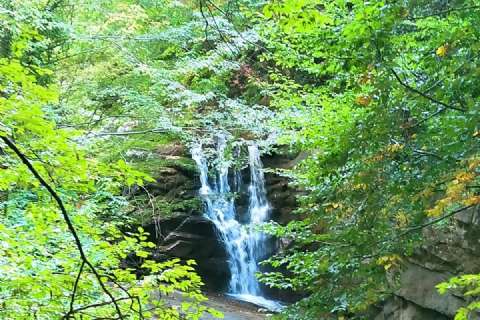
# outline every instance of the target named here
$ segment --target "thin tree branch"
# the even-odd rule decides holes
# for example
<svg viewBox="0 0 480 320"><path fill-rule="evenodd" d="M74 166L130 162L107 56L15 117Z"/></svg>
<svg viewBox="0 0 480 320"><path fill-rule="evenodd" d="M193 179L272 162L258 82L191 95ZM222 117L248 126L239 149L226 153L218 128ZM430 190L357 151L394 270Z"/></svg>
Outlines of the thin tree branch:
<svg viewBox="0 0 480 320"><path fill-rule="evenodd" d="M204 21L205 25L204 30L205 37L205 41L209 46L210 44L210 42L208 38L208 33L209 23L206 17L204 12L203 7L204 4L202 0L199 0L199 6L200 12Z"/></svg>
<svg viewBox="0 0 480 320"><path fill-rule="evenodd" d="M142 134L155 133L163 133L172 132L172 129L164 128L154 128L150 129L135 131L112 132L101 132L90 135L94 137L111 136L125 136ZM208 132L212 130L208 129L204 129L200 127L177 127L175 128L186 130L192 130L200 132ZM228 130L247 131L251 131L251 129L243 128L238 127L238 128L233 127L227 128L229 127L223 129ZM221 128L216 128L219 129Z"/></svg>
<svg viewBox="0 0 480 320"><path fill-rule="evenodd" d="M427 227L438 223L446 219L459 213L472 207L474 206L472 205L468 205L470 206L463 207L453 211L438 218L430 221L426 223L408 228L406 231L398 235L396 238L401 237L415 231L421 230Z"/></svg>
<svg viewBox="0 0 480 320"><path fill-rule="evenodd" d="M415 123L411 126L408 128L413 128L418 126L424 123L430 119L442 113L448 109L446 108L441 108L439 109L433 113Z"/></svg>
<svg viewBox="0 0 480 320"><path fill-rule="evenodd" d="M231 23L233 29L241 39L249 43L258 48L267 52L272 53L272 51L265 47L257 43L251 41L243 36L241 32L240 32L226 12L220 8L217 4L210 0L204 0L209 3L224 16L227 21Z"/></svg>
<svg viewBox="0 0 480 320"><path fill-rule="evenodd" d="M168 132L171 130L165 129L147 129L149 130L133 131L113 132L101 132L93 135L96 137L109 136L123 136L134 135L152 133Z"/></svg>
<svg viewBox="0 0 480 320"><path fill-rule="evenodd" d="M5 136L0 137L11 150L16 154L23 164L25 164L29 170L54 199L60 209L61 213L70 233L72 234L76 246L82 260L90 269L95 276L104 293L108 296L113 304L120 319L125 319L116 300L111 292L107 288L96 269L88 259L84 251L82 244L74 226L60 197L56 192L43 178L27 158L9 138Z"/></svg>
<svg viewBox="0 0 480 320"><path fill-rule="evenodd" d="M130 298L131 302L130 306L130 310L134 312L139 314L140 318L140 319L144 319L144 317L141 311L141 306L139 297L135 295L135 296L130 293L127 288L123 287L116 279L114 276L106 275L105 275L108 279L116 285ZM139 305L139 310L135 310L134 307L133 309L135 301L137 301Z"/></svg>
<svg viewBox="0 0 480 320"><path fill-rule="evenodd" d="M400 78L393 68L390 68L391 71L399 83L404 87L410 91L417 94L430 101L434 103L442 106L445 108L464 112L466 111L465 109L450 105L443 102L435 99L432 97L428 95L409 85Z"/></svg>
<svg viewBox="0 0 480 320"><path fill-rule="evenodd" d="M84 306L77 308L72 311L72 314L89 309L99 307L108 305L112 303L111 301L103 301L105 302L101 302ZM115 302L130 300L130 298L128 297L124 297L116 299L115 298ZM123 317L119 319L124 319Z"/></svg>
<svg viewBox="0 0 480 320"><path fill-rule="evenodd" d="M441 156L434 153L422 150L414 149L413 152L421 155L429 156L442 160L440 159L444 159Z"/></svg>
<svg viewBox="0 0 480 320"><path fill-rule="evenodd" d="M215 16L212 11L208 5L209 4L205 4L206 7L211 17L216 30L219 35L221 39L229 49L233 55L240 52L239 48L232 42L227 39L217 23ZM231 47L232 45L234 48L233 50Z"/></svg>
<svg viewBox="0 0 480 320"><path fill-rule="evenodd" d="M424 19L429 17L438 16L450 13L456 11L461 11L479 9L480 7L480 5L475 5L471 6L466 6L458 8L452 8L440 11L425 15L421 16L416 16L408 18L410 20L417 20Z"/></svg>
<svg viewBox="0 0 480 320"><path fill-rule="evenodd" d="M73 313L74 305L75 298L78 287L78 286L85 263L85 261L82 261L77 277L75 281L71 296L70 307L70 308L67 314L66 314L64 318L67 319L68 319L71 314Z"/></svg>

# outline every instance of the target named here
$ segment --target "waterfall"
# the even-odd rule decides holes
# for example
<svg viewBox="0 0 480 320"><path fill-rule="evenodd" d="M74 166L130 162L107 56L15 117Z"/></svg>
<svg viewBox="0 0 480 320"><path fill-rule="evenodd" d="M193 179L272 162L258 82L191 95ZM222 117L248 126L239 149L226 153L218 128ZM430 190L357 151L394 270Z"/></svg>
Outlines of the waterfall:
<svg viewBox="0 0 480 320"><path fill-rule="evenodd" d="M198 145L192 148L192 156L200 172L200 179L201 185L200 192L205 204L205 216L211 220L217 228L219 237L224 244L228 257L228 264L231 275L229 283L229 295L276 311L282 306L278 303L267 299L263 297L259 283L255 275L258 271L258 261L267 254L267 237L262 233L257 231L255 227L269 219L270 209L266 194L262 163L257 145L248 146L250 175L249 196L249 205L244 224L239 222L234 200L232 196L229 184L229 168L224 159L224 153L226 146L226 139L221 135L218 139L217 150L219 164L216 169L216 178L209 178L207 162L203 153L202 147ZM239 172L234 172L235 190L239 190L239 181L241 181Z"/></svg>

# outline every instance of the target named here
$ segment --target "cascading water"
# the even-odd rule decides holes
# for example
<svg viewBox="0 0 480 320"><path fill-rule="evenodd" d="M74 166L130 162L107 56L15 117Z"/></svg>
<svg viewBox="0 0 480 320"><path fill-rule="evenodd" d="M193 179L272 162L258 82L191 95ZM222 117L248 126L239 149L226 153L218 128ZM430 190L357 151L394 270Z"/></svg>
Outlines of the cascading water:
<svg viewBox="0 0 480 320"><path fill-rule="evenodd" d="M246 220L243 224L238 221L234 200L231 194L228 177L229 169L223 158L226 142L225 138L221 136L218 140L217 151L220 163L217 167L217 175L212 184L210 184L208 174L208 166L201 146L195 146L192 150L192 156L199 168L201 184L200 193L205 202L205 214L217 227L218 235L224 243L228 256L228 263L231 275L229 283L229 294L241 300L245 300L272 310L277 310L281 308L281 304L263 297L258 280L255 275L258 270L258 261L266 255L268 239L264 234L256 230L255 226L268 220L270 209L265 190L265 182L258 148L255 144L248 147L251 182L249 186L249 205ZM236 188L239 188L240 175L236 171L234 175Z"/></svg>

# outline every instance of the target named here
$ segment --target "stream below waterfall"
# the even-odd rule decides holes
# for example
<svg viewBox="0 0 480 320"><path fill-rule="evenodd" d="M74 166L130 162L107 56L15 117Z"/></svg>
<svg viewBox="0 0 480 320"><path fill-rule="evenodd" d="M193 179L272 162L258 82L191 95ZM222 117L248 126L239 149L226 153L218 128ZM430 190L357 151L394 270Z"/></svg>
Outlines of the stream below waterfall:
<svg viewBox="0 0 480 320"><path fill-rule="evenodd" d="M265 298L262 292L261 287L256 277L258 270L258 263L269 254L269 239L264 233L257 231L256 226L269 220L270 208L265 188L265 182L262 164L258 147L254 143L248 146L250 178L250 184L248 189L249 205L245 212L236 212L235 200L231 193L238 192L241 185L240 172L233 172L235 182L232 189L229 183L229 175L230 169L226 161L222 162L227 144L225 137L219 136L216 151L219 160L213 175L209 176L209 167L201 145L196 146L192 148L192 156L198 167L200 174L201 187L199 192L205 204L204 215L214 223L218 231L218 236L224 244L227 254L229 268L231 276L229 281L227 294L239 300L246 301L273 311L281 309L282 305L275 301Z"/></svg>

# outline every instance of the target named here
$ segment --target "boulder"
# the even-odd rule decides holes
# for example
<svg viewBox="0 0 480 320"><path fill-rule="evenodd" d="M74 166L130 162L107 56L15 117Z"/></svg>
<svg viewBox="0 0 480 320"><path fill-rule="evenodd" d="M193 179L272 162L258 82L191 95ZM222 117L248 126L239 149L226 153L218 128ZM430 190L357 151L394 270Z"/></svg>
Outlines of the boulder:
<svg viewBox="0 0 480 320"><path fill-rule="evenodd" d="M161 145L157 148L156 153L161 156L167 157L168 156L184 156L186 152L185 147L180 143L168 143L170 144Z"/></svg>
<svg viewBox="0 0 480 320"><path fill-rule="evenodd" d="M423 308L413 303L403 299L399 297L394 297L385 303L382 310L380 314L378 314L373 320L449 320L450 318L436 312L432 310Z"/></svg>
<svg viewBox="0 0 480 320"><path fill-rule="evenodd" d="M419 306L423 309L433 310L437 313L449 317L453 317L458 309L464 305L465 300L448 293L444 295L440 295L435 288L436 285L448 279L453 275L448 273L432 271L423 266L418 265L411 263L407 263L405 270L401 275L400 282L400 287L396 294L398 296L408 301L412 301L415 305Z"/></svg>
<svg viewBox="0 0 480 320"><path fill-rule="evenodd" d="M160 170L160 172L154 182L146 184L145 188L153 195L168 196L172 197L180 193L184 192L188 192L193 197L194 186L190 178L186 176L181 172L174 168L169 167L165 167Z"/></svg>

